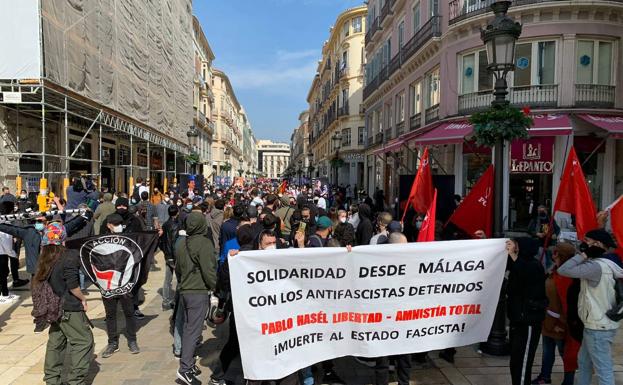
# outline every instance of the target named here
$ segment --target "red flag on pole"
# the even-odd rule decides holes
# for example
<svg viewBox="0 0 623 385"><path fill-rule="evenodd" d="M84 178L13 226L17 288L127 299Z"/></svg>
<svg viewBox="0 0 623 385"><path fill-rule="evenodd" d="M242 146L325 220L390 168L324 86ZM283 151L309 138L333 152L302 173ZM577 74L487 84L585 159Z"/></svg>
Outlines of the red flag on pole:
<svg viewBox="0 0 623 385"><path fill-rule="evenodd" d="M435 241L435 235L436 213L437 190L434 188L434 193L432 201L427 211L426 216L423 221L418 237L417 242L428 242Z"/></svg>
<svg viewBox="0 0 623 385"><path fill-rule="evenodd" d="M480 178L469 193L457 208L447 222L451 222L471 236L478 230L483 230L489 239L492 235L493 210L494 190L494 167L492 164Z"/></svg>
<svg viewBox="0 0 623 385"><path fill-rule="evenodd" d="M573 147L572 147L566 162L553 211L553 215L558 211L566 212L575 216L575 220L578 240L582 240L586 232L592 229L599 227L597 223L595 206L592 200L591 194L585 179L580 162Z"/></svg>
<svg viewBox="0 0 623 385"><path fill-rule="evenodd" d="M433 189L432 176L429 161L429 151L426 147L421 158L416 177L411 187L411 189L407 203L403 213L402 220L403 221L410 204L416 212L421 213L427 212L433 200L434 188Z"/></svg>
<svg viewBox="0 0 623 385"><path fill-rule="evenodd" d="M617 253L619 257L623 259L623 195L611 205L610 210L610 219L611 223L612 231L617 243L618 248Z"/></svg>

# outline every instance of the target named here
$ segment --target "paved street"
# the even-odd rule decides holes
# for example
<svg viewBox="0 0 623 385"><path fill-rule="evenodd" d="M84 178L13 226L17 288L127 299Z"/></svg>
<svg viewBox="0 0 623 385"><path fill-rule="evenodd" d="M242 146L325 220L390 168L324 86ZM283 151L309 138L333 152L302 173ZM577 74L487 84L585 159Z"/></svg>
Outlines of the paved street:
<svg viewBox="0 0 623 385"><path fill-rule="evenodd" d="M88 314L95 326L94 332L96 357L92 364L90 376L93 384L153 385L174 384L178 361L173 358L171 347L172 338L169 332L169 317L172 313L160 311L161 301L158 290L163 278L163 271L158 269L151 272L149 281L145 288L145 303L142 308L147 317L141 322L138 341L142 352L138 355L129 355L123 336L120 343L121 351L104 360L99 356L106 345L104 310L98 292L91 289ZM2 355L0 362L0 384L29 385L42 383L45 348L47 334L34 335L31 313L32 304L28 291L15 291L22 297L20 302L0 309L0 351ZM411 384L493 385L510 383L506 358L498 358L479 355L472 347L459 348L454 366L437 358L436 352L429 355L433 358L430 368L418 368L413 371ZM207 384L212 365L217 359L218 351L228 330L224 327L217 330L209 329L203 333L204 342L200 350L202 358L199 363L203 371L201 378ZM372 382L373 371L350 358L339 359L338 371L349 384L368 384ZM616 383L623 383L623 333L618 333L615 358ZM558 358L554 367L553 384L561 383L562 362ZM162 255L158 254L158 266L163 266ZM240 370L233 370L237 377L241 381ZM540 363L540 348L535 363ZM539 366L534 369L538 373Z"/></svg>

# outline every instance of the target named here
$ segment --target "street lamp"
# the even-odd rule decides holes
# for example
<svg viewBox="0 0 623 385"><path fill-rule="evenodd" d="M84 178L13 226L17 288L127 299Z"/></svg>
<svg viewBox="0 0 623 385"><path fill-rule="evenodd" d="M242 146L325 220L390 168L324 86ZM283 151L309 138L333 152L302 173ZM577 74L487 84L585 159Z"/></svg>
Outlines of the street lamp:
<svg viewBox="0 0 623 385"><path fill-rule="evenodd" d="M506 14L511 3L510 1L497 1L490 6L495 16L485 29L481 31L481 37L486 47L489 71L493 72L495 80L494 99L491 104L493 108L502 108L510 104L507 99L508 89L506 78L508 72L514 70L515 44L521 33L523 27ZM490 335L487 342L481 345L483 352L493 355L507 355L509 351L509 346L506 339L506 316L505 311L506 305L505 294L501 293ZM504 236L503 221L503 204L502 199L503 179L505 170L503 166L504 160L504 141L501 137L496 140L494 151L495 177L495 185L496 199L494 199L494 236L499 238Z"/></svg>
<svg viewBox="0 0 623 385"><path fill-rule="evenodd" d="M335 152L334 162L335 172L335 182L334 186L338 186L338 175L339 149L341 145L342 137L339 133L335 132L335 133L331 138L333 143L333 147Z"/></svg>
<svg viewBox="0 0 623 385"><path fill-rule="evenodd" d="M197 148L197 139L199 135L199 132L195 126L196 125L191 125L189 129L186 134L188 138L190 149L190 155L189 153L190 158L197 161L191 163L192 174L194 174L194 170L195 166L198 162L198 155L196 150Z"/></svg>

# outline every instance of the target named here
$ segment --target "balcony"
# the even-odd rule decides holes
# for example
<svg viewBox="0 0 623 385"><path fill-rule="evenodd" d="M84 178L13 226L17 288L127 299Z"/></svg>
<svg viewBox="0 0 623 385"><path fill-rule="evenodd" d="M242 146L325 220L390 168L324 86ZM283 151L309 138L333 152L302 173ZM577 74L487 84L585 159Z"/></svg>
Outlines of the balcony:
<svg viewBox="0 0 623 385"><path fill-rule="evenodd" d="M425 110L425 123L428 124L435 121L439 120L439 104L430 107Z"/></svg>
<svg viewBox="0 0 623 385"><path fill-rule="evenodd" d="M486 13L490 10L489 6L497 0L451 0L449 4L449 24L453 24L470 17ZM515 1L513 5L517 5L518 1ZM536 3L536 0L532 1Z"/></svg>
<svg viewBox="0 0 623 385"><path fill-rule="evenodd" d="M403 119L403 121L396 124L396 133L395 137L397 137L405 133L405 129L404 131L405 126L405 122Z"/></svg>
<svg viewBox="0 0 623 385"><path fill-rule="evenodd" d="M441 36L440 20L442 16L433 16L427 21L401 49L402 61L405 62L412 56L427 42L432 38Z"/></svg>
<svg viewBox="0 0 623 385"><path fill-rule="evenodd" d="M340 117L349 115L349 106L347 102L344 106L338 108L337 116Z"/></svg>
<svg viewBox="0 0 623 385"><path fill-rule="evenodd" d="M213 122L209 121L207 125L208 131L212 134L214 134L215 126Z"/></svg>
<svg viewBox="0 0 623 385"><path fill-rule="evenodd" d="M590 84L576 84L575 97L575 105L579 107L608 108L613 108L615 101L615 93L616 89L615 86Z"/></svg>
<svg viewBox="0 0 623 385"><path fill-rule="evenodd" d="M409 127L410 131L420 128L421 124L421 113L418 113L410 117L410 121Z"/></svg>
<svg viewBox="0 0 623 385"><path fill-rule="evenodd" d="M382 132L375 134L375 139L374 144L381 144L383 141L383 134Z"/></svg>
<svg viewBox="0 0 623 385"><path fill-rule="evenodd" d="M392 14L391 10L396 0L386 0L384 5L381 10L380 21L381 26L383 22L390 14Z"/></svg>
<svg viewBox="0 0 623 385"><path fill-rule="evenodd" d="M369 42L371 42L373 38L375 33L379 30L379 18L377 17L370 25L368 31L365 36L365 42L366 46Z"/></svg>
<svg viewBox="0 0 623 385"><path fill-rule="evenodd" d="M400 69L402 62L402 57L401 52L398 52L391 60L389 64L389 77L391 77L394 73Z"/></svg>
<svg viewBox="0 0 623 385"><path fill-rule="evenodd" d="M558 106L558 85L554 84L550 85L540 85L511 87L509 95L509 99L512 105L519 107L554 108ZM494 98L492 94L493 90L487 90L461 95L460 94L458 102L458 112L461 114L468 114L489 108Z"/></svg>

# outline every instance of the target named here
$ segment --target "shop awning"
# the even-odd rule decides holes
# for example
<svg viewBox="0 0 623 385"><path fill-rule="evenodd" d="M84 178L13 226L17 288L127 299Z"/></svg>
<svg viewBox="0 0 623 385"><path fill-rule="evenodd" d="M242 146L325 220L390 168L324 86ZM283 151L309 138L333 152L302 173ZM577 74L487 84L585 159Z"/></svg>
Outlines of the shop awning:
<svg viewBox="0 0 623 385"><path fill-rule="evenodd" d="M405 142L399 138L398 138L389 142L383 147L376 150L373 154L375 155L379 155L384 153L391 152L398 150L402 145Z"/></svg>
<svg viewBox="0 0 623 385"><path fill-rule="evenodd" d="M547 136L568 135L572 133L572 128L571 121L568 115L562 114L536 114L532 116L534 124L532 128L528 130L530 136Z"/></svg>
<svg viewBox="0 0 623 385"><path fill-rule="evenodd" d="M616 138L623 139L623 116L611 115L580 114L576 115L585 121L594 125L608 132Z"/></svg>
<svg viewBox="0 0 623 385"><path fill-rule="evenodd" d="M464 138L472 133L473 129L472 125L465 121L456 121L452 122L445 122L433 129L415 138L415 143L418 145L454 144L458 143L462 143Z"/></svg>

